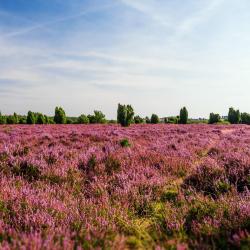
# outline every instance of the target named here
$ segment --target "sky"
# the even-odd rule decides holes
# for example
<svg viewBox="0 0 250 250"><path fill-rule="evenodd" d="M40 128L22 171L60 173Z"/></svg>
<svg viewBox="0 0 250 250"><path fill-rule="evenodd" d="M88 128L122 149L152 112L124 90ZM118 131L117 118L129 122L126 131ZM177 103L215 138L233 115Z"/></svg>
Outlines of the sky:
<svg viewBox="0 0 250 250"><path fill-rule="evenodd" d="M186 106L191 117L208 117L210 111L226 115L229 107L233 106L243 111L250 112L250 0L244 0L77 0L0 0L0 110L5 114L17 113L24 114L30 110L52 115L56 106L63 106L67 114L71 116L91 113L95 110L102 110L110 120L116 117L117 103L132 104L137 115L145 116L155 113L162 117L178 114L181 107Z"/></svg>

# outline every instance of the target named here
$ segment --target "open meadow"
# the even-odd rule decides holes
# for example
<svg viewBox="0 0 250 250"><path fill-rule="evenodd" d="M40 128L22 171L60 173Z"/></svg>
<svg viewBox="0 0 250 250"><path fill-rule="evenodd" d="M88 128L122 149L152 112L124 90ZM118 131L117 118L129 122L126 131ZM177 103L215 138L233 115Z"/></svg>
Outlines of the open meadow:
<svg viewBox="0 0 250 250"><path fill-rule="evenodd" d="M202 125L133 125L127 129L116 125L12 125L0 126L0 249L146 249L248 249L250 242L250 197L248 189L250 188L250 128L243 125L230 126Z"/></svg>

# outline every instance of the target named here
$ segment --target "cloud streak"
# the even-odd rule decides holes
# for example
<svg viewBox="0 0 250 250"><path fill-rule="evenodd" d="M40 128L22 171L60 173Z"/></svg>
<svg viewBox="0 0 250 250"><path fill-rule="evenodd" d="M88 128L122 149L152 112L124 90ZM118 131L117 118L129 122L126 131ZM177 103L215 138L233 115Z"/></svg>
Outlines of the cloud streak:
<svg viewBox="0 0 250 250"><path fill-rule="evenodd" d="M83 0L75 7L64 13L49 13L43 12L31 21L24 13L13 13L10 9L0 10L0 29L3 33L0 37L0 92L2 91L0 106L2 112L11 113L15 111L24 113L31 109L48 113L56 105L63 105L70 114L75 115L85 112L87 113L99 107L111 118L115 116L117 102L132 103L142 116L156 111L159 115L178 114L180 106L189 104L191 116L207 116L209 112L214 111L224 114L229 106L233 105L247 111L249 106L247 97L243 94L239 101L233 94L237 82L238 93L248 93L250 84L250 72L247 67L249 63L248 51L250 51L249 37L250 33L246 24L250 22L249 14L245 5L250 6L245 0L237 5L232 0L192 1L185 2L181 1L125 0L115 0L95 1ZM8 21L11 16L15 17L10 28ZM219 104L216 100L220 100L223 95L225 101ZM44 0L49 6L51 2Z"/></svg>

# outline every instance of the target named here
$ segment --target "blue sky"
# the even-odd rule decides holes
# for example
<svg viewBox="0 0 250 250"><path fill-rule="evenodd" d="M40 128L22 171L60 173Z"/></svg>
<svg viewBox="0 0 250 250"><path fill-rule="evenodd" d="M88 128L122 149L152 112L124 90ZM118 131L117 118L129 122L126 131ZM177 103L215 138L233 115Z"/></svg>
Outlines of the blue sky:
<svg viewBox="0 0 250 250"><path fill-rule="evenodd" d="M0 110L4 113L25 113L30 110L53 114L55 106L62 105L69 115L78 115L82 113L91 113L94 109L101 110L110 118L116 118L117 102L132 104L138 114L145 116L155 112L161 116L176 115L182 106L187 106L192 117L207 117L210 112L218 112L223 115L227 113L229 107L232 106L250 112L249 96L250 92L250 1L245 0L113 0L0 0Z"/></svg>

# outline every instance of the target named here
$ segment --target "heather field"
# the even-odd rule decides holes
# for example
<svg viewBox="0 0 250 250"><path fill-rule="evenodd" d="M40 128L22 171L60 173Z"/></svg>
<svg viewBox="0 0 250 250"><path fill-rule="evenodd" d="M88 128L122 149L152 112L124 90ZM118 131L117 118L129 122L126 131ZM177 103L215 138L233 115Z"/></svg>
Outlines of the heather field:
<svg viewBox="0 0 250 250"><path fill-rule="evenodd" d="M0 249L181 249L249 249L250 241L250 157L250 127L242 125L233 126L185 125L133 125L127 129L116 125L17 125L0 127Z"/></svg>

